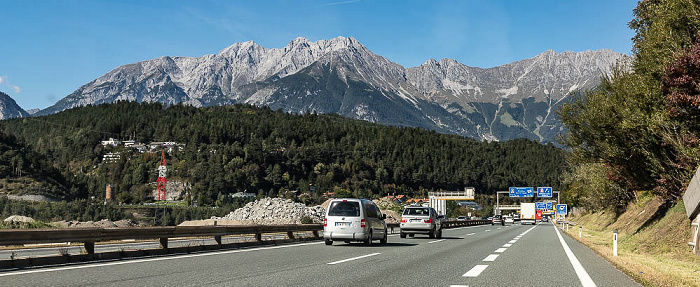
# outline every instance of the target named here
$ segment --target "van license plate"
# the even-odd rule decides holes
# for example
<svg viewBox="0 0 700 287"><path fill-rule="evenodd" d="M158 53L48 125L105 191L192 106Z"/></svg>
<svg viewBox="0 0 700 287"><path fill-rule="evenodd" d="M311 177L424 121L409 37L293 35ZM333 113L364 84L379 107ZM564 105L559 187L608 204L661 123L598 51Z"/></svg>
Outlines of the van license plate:
<svg viewBox="0 0 700 287"><path fill-rule="evenodd" d="M348 222L336 222L336 226L343 227L351 226L350 225L350 223Z"/></svg>

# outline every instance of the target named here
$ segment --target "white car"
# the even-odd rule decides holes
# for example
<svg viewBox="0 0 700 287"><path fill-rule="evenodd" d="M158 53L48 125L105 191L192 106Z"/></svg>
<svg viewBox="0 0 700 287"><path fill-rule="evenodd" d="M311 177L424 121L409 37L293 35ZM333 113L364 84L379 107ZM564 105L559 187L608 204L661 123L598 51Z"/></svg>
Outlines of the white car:
<svg viewBox="0 0 700 287"><path fill-rule="evenodd" d="M403 212L400 222L400 237L404 239L407 235L412 237L416 234L425 234L432 238L442 238L442 222L444 219L444 215L438 215L436 210L430 207L406 207Z"/></svg>
<svg viewBox="0 0 700 287"><path fill-rule="evenodd" d="M387 243L387 227L385 221L386 215L382 214L374 202L367 199L344 198L342 199L334 199L329 203L324 220L324 239L326 245L332 245L334 241L343 241L347 243L351 241L361 241L366 245L371 245L373 240L380 240L381 245Z"/></svg>
<svg viewBox="0 0 700 287"><path fill-rule="evenodd" d="M513 224L514 222L514 218L510 216L504 216L504 221L505 223L509 223Z"/></svg>

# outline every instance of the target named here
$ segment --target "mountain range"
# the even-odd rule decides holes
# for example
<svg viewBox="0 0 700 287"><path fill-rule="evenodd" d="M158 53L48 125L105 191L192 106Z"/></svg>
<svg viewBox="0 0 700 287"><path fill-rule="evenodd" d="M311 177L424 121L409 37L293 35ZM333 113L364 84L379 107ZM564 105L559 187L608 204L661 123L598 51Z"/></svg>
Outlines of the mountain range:
<svg viewBox="0 0 700 287"><path fill-rule="evenodd" d="M626 61L628 57L610 50L559 53L547 51L532 58L491 68L470 67L451 59L429 60L418 67L406 68L372 52L354 38L339 37L314 42L298 37L282 48L265 48L251 41L233 44L216 54L199 57L165 57L121 66L84 85L52 106L38 112L34 116L47 115L74 107L119 101L160 102L169 105L181 103L196 106L228 105L242 103L268 107L294 113L334 113L344 116L388 125L413 126L485 140L505 140L517 138L526 138L552 143L563 128L553 111L573 93L593 87L599 83L601 75L608 74L615 63Z"/></svg>

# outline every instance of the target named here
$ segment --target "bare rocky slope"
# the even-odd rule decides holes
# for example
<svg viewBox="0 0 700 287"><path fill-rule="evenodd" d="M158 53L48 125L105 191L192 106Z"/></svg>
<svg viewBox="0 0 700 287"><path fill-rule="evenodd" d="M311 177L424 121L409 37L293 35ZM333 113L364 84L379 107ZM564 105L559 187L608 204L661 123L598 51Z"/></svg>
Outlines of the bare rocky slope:
<svg viewBox="0 0 700 287"><path fill-rule="evenodd" d="M0 91L0 120L12 118L23 117L29 116L29 114L16 103L14 99L13 99L8 95Z"/></svg>

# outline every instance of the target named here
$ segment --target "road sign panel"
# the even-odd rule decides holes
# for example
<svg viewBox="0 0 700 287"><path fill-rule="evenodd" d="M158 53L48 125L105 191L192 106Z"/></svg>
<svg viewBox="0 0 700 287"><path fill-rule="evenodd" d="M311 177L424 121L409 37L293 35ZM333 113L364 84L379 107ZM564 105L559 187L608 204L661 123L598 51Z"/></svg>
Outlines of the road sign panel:
<svg viewBox="0 0 700 287"><path fill-rule="evenodd" d="M552 210L553 208L553 203L551 202L536 202L536 209L541 210Z"/></svg>
<svg viewBox="0 0 700 287"><path fill-rule="evenodd" d="M565 204L559 204L557 205L556 214L559 215L566 215L567 213L567 205Z"/></svg>
<svg viewBox="0 0 700 287"><path fill-rule="evenodd" d="M509 190L509 196L512 197L533 197L534 193L534 188L532 187L510 187Z"/></svg>
<svg viewBox="0 0 700 287"><path fill-rule="evenodd" d="M537 197L552 197L552 187L538 187L537 190Z"/></svg>

